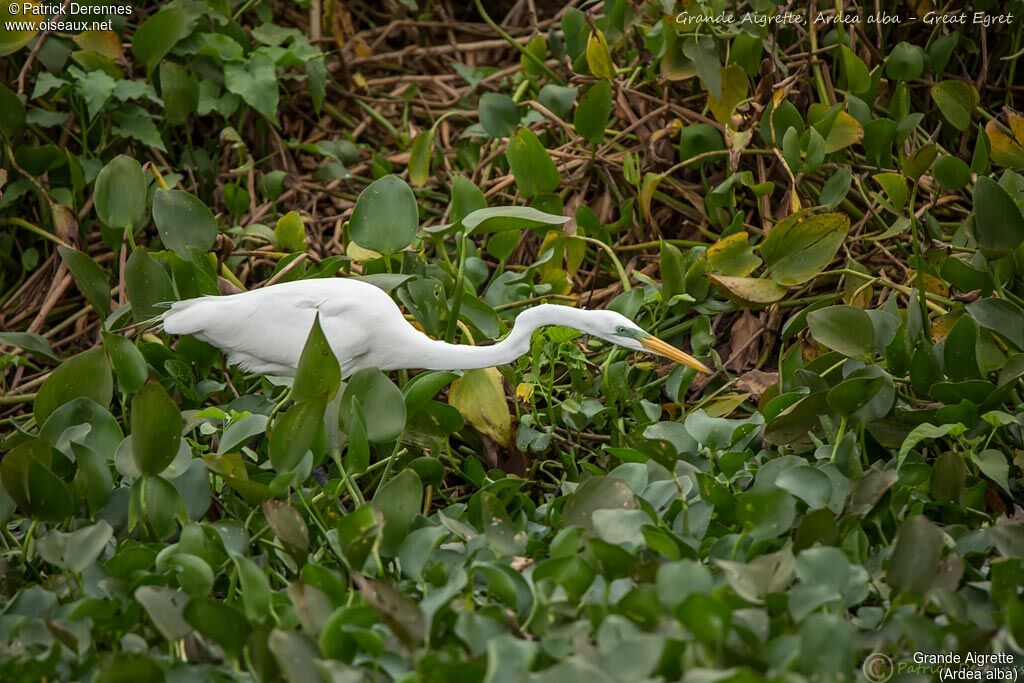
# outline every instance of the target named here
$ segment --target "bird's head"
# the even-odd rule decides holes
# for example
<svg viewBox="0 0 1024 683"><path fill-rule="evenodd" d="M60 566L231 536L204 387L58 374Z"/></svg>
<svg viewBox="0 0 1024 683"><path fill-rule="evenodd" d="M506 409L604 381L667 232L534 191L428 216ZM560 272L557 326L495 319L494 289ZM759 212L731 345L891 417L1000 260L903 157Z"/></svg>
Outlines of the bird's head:
<svg viewBox="0 0 1024 683"><path fill-rule="evenodd" d="M583 331L619 346L633 350L650 353L665 357L703 373L712 373L708 367L695 358L647 332L626 317L614 311L602 310L589 311L583 327Z"/></svg>

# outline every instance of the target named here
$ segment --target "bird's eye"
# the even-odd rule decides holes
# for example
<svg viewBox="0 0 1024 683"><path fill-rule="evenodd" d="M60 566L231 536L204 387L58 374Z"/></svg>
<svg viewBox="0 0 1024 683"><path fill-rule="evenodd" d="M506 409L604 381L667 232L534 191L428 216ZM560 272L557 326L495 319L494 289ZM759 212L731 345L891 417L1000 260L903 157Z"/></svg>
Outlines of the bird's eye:
<svg viewBox="0 0 1024 683"><path fill-rule="evenodd" d="M615 330L617 334L624 334L626 333L626 329L624 326L620 325L616 326Z"/></svg>

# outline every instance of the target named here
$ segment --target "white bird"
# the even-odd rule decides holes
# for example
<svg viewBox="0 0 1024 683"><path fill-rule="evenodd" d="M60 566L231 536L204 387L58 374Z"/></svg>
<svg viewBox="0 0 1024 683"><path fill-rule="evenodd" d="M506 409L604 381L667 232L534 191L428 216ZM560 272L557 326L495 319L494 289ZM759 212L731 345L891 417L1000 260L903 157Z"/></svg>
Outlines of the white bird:
<svg viewBox="0 0 1024 683"><path fill-rule="evenodd" d="M565 306L542 304L519 313L510 333L501 341L489 346L458 345L432 339L409 323L391 297L375 285L355 279L330 278L293 281L226 296L208 296L176 302L162 316L163 329L170 334L194 336L225 351L229 362L251 373L293 376L318 311L322 329L346 377L365 367L384 369L465 370L507 364L529 351L532 332L546 325L565 325L631 350L652 352L705 373L711 372L703 363L646 332L624 316L612 311L576 309Z"/></svg>

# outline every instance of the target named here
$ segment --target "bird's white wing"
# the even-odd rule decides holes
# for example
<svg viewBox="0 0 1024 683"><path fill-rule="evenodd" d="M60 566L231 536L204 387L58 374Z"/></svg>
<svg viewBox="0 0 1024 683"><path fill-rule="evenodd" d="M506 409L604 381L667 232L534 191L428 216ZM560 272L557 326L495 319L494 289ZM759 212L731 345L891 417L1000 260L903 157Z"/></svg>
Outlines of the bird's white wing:
<svg viewBox="0 0 1024 683"><path fill-rule="evenodd" d="M339 315L337 301L331 301L333 286L310 286L305 281L279 285L228 296L209 296L174 303L163 317L163 329L170 334L190 334L226 351L228 362L250 372L290 374L294 371L318 310L330 300L333 315ZM359 349L348 350L343 339L332 339L332 347L340 359ZM321 315L322 323L327 328L326 317Z"/></svg>

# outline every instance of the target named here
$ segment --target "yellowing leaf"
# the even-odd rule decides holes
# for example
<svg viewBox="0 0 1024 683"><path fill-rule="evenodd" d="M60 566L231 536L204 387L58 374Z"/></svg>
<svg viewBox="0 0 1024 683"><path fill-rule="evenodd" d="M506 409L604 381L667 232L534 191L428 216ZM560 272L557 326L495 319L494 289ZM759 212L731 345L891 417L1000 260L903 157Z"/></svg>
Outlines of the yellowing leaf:
<svg viewBox="0 0 1024 683"><path fill-rule="evenodd" d="M738 64L731 64L721 69L721 98L715 97L713 93L708 93L708 105L715 119L724 124L728 122L736 105L746 98L749 86L746 73Z"/></svg>
<svg viewBox="0 0 1024 683"><path fill-rule="evenodd" d="M586 51L587 61L591 74L596 77L613 80L615 76L615 68L605 36L601 30L594 30L588 39Z"/></svg>
<svg viewBox="0 0 1024 683"><path fill-rule="evenodd" d="M770 279L722 276L709 274L709 279L722 290L727 297L734 302L743 306L751 307L764 306L780 300L788 292L787 288Z"/></svg>
<svg viewBox="0 0 1024 683"><path fill-rule="evenodd" d="M995 121L989 121L984 128L991 147L990 154L992 161L1004 167L1024 167L1024 139L1020 138L1015 139L1004 133ZM1024 122L1019 115L1010 118L1011 128L1024 128Z"/></svg>
<svg viewBox="0 0 1024 683"><path fill-rule="evenodd" d="M860 142L864 136L864 130L860 123L845 111L840 111L826 139L826 153L832 153Z"/></svg>
<svg viewBox="0 0 1024 683"><path fill-rule="evenodd" d="M464 375L452 383L449 392L449 404L456 408L467 422L500 445L507 446L511 436L511 416L505 398L501 374L495 367L465 371Z"/></svg>
<svg viewBox="0 0 1024 683"><path fill-rule="evenodd" d="M123 46L117 34L112 31L101 31L85 31L73 37L73 41L84 50L90 50L110 59L117 60L123 56Z"/></svg>
<svg viewBox="0 0 1024 683"><path fill-rule="evenodd" d="M749 235L745 232L738 232L722 239L709 247L706 253L709 267L713 272L728 276L747 276L761 264L761 259L754 254L748 240Z"/></svg>

